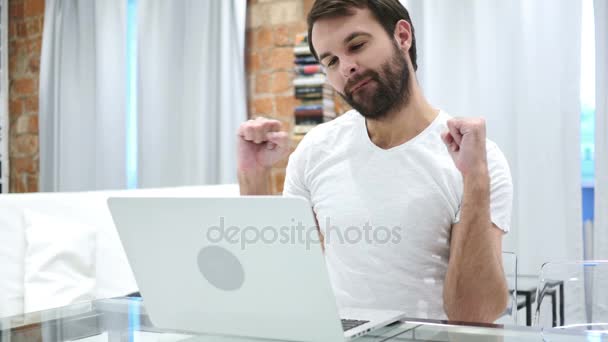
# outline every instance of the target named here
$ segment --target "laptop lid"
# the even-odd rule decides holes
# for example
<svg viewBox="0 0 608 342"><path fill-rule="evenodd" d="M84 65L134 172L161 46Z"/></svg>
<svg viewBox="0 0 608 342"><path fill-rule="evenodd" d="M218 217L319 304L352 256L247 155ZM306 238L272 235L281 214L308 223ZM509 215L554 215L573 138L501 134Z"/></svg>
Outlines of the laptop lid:
<svg viewBox="0 0 608 342"><path fill-rule="evenodd" d="M152 321L159 327L226 335L235 335L294 340L321 341L343 340L344 336L321 249L311 208L305 200L297 198L275 197L238 197L234 198L109 198L108 204L119 235Z"/></svg>

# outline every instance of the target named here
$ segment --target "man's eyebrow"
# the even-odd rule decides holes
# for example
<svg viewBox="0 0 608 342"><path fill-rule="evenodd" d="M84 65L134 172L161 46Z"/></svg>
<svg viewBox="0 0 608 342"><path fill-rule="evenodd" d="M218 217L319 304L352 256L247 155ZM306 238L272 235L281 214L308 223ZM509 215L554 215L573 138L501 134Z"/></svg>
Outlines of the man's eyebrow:
<svg viewBox="0 0 608 342"><path fill-rule="evenodd" d="M347 44L352 40L360 36L364 36L368 37L372 35L366 32L357 31L350 34L343 40L343 44ZM327 57L331 55L331 53L329 52L325 52L321 54L320 53L319 60L320 61Z"/></svg>

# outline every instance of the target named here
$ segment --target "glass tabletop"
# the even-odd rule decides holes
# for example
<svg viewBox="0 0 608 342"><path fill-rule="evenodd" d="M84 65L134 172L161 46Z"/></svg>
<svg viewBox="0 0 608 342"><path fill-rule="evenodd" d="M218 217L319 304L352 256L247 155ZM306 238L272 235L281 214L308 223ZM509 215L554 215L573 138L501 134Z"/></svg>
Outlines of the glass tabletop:
<svg viewBox="0 0 608 342"><path fill-rule="evenodd" d="M83 341L90 342L123 341L199 341L203 342L210 341L263 341L263 339L199 334L156 327L151 323L145 308L144 302L137 298L118 298L76 304L59 308L0 319L0 341ZM408 319L378 330L354 340L363 342L390 341L602 341L608 341L608 335L590 334L582 332L553 329L542 330L530 327L493 325L465 325L444 321Z"/></svg>

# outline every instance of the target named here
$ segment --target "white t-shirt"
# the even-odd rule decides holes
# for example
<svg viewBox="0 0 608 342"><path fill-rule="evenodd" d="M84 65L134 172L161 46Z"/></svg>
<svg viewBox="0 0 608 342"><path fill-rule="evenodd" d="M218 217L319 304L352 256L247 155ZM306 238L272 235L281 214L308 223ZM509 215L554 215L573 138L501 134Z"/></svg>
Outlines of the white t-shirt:
<svg viewBox="0 0 608 342"><path fill-rule="evenodd" d="M334 120L318 126L306 135L289 159L283 195L305 197L311 204L325 239L326 264L339 307L358 307L402 310L412 317L441 319L446 317L443 308L442 290L448 263L451 225L459 220L459 210L463 193L463 180L439 134L447 129L446 122L451 116L442 111L430 125L417 136L403 144L387 150L379 148L369 139L364 118L357 111L351 110ZM506 232L510 229L513 190L509 167L503 154L493 142L487 140L487 156L491 185L491 217L494 224Z"/></svg>

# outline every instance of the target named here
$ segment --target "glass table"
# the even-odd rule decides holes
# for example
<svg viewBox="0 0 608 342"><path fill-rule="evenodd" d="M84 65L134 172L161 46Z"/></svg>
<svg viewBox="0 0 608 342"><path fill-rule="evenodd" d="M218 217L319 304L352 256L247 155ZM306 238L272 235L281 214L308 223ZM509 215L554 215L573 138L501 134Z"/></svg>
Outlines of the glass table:
<svg viewBox="0 0 608 342"><path fill-rule="evenodd" d="M156 327L152 324L146 312L144 302L137 298L117 298L81 303L59 308L0 319L0 341L81 341L86 342L125 341L162 341L166 342L181 341L187 342L228 341L238 342L245 341L265 341L261 339L199 334ZM541 330L537 328L520 326L484 325L467 325L444 321L407 319L359 338L355 341L375 342L380 341L542 341L608 341L608 333L601 335L582 332L553 329Z"/></svg>

